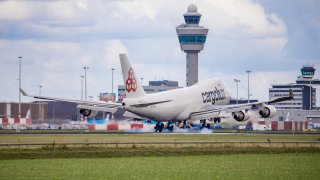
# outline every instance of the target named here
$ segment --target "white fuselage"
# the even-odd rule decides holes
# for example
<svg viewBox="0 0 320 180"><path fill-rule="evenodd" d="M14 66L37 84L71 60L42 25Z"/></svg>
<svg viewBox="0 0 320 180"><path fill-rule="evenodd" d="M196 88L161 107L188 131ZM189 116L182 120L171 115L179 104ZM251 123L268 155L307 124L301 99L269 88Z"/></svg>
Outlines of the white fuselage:
<svg viewBox="0 0 320 180"><path fill-rule="evenodd" d="M189 87L167 91L151 94L144 96L136 98L125 98L123 101L125 110L144 117L157 121L188 120L191 113L199 110L207 105L224 105L229 103L230 99L230 95L220 79L209 79ZM138 104L150 104L150 105L139 107L133 105Z"/></svg>

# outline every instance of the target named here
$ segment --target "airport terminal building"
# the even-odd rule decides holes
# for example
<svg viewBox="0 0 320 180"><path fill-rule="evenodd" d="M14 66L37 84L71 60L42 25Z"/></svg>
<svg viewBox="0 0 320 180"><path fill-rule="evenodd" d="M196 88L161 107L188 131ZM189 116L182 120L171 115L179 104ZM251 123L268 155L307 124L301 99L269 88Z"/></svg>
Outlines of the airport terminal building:
<svg viewBox="0 0 320 180"><path fill-rule="evenodd" d="M315 110L319 108L317 107L316 106L316 87L320 85L320 80L315 78L314 77L315 70L313 66L303 66L301 69L301 75L299 75L295 83L285 84L280 84L272 85L272 88L269 88L269 99L275 99L275 98L287 96L289 92L289 89L293 89L294 99L290 101L286 101L274 104L277 109L280 110Z"/></svg>
<svg viewBox="0 0 320 180"><path fill-rule="evenodd" d="M314 77L315 72L315 68L309 65L301 67L301 75L298 76L295 83L284 84L280 84L272 85L272 88L269 88L269 98L270 100L275 98L287 96L289 92L289 89L293 89L294 99L287 101L272 104L277 108L277 115L270 119L266 119L266 123L271 123L272 126L274 130L290 129L290 127L285 128L285 124L293 124L306 123L305 127L313 123L320 123L320 114L319 107L316 106L316 87L320 85L320 80ZM275 122L272 125L271 121ZM293 125L291 129L294 129ZM297 127L298 125L294 126Z"/></svg>

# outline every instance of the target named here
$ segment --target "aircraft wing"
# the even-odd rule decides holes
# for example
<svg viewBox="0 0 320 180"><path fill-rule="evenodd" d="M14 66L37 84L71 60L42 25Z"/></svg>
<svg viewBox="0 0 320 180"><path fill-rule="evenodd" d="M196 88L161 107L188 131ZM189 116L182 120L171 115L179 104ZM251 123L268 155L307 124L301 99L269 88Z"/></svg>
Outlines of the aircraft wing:
<svg viewBox="0 0 320 180"><path fill-rule="evenodd" d="M20 91L24 97L25 96L32 97L37 99L52 100L58 101L69 102L78 104L78 108L88 109L96 111L101 111L110 112L114 113L119 108L123 106L119 103L100 102L87 101L79 100L68 99L60 98L49 97L43 96L29 95L24 91L21 88Z"/></svg>
<svg viewBox="0 0 320 180"><path fill-rule="evenodd" d="M114 113L115 118L119 119L123 119L123 117L126 117L138 119L144 119L144 118L135 114L124 110L122 106L123 105L119 103L107 102L96 102L90 101L76 100L70 99L58 98L42 96L32 95L28 95L24 90L20 89L20 91L24 97L25 96L32 97L38 99L51 100L67 102L75 103L77 104L77 108L82 109L87 109L95 111L100 111Z"/></svg>
<svg viewBox="0 0 320 180"><path fill-rule="evenodd" d="M293 92L290 88L289 93L289 95L285 97L283 97L277 98L269 101L250 103L243 104L227 105L208 105L200 109L199 111L193 112L190 115L190 119L204 119L208 118L219 117L221 111L228 112L235 112L243 110L245 110L247 111L251 109L259 109L263 107L264 105L273 103L285 101L293 99Z"/></svg>

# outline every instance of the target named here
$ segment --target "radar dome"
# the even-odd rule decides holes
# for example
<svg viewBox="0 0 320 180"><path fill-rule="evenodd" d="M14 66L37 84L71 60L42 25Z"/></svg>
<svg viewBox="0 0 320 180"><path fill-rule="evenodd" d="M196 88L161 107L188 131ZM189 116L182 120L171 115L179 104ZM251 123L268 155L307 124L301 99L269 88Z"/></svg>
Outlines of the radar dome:
<svg viewBox="0 0 320 180"><path fill-rule="evenodd" d="M192 4L189 5L187 10L189 11L187 12L197 12L197 8L196 5Z"/></svg>

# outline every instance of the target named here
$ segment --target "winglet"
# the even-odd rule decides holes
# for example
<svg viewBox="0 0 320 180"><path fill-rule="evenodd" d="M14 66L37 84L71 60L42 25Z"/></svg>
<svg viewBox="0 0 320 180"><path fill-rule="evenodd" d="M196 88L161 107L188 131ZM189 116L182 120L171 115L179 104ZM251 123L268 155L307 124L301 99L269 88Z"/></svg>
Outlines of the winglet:
<svg viewBox="0 0 320 180"><path fill-rule="evenodd" d="M293 90L291 89L289 89L289 97L292 97L292 99L294 95L293 94Z"/></svg>
<svg viewBox="0 0 320 180"><path fill-rule="evenodd" d="M28 95L25 91L20 88L21 89L19 89L23 96L28 96Z"/></svg>
<svg viewBox="0 0 320 180"><path fill-rule="evenodd" d="M270 101L266 103L269 103L267 104L271 103L275 103L284 101L291 100L294 98L293 91L292 89L289 89L289 96L283 97L278 98Z"/></svg>

